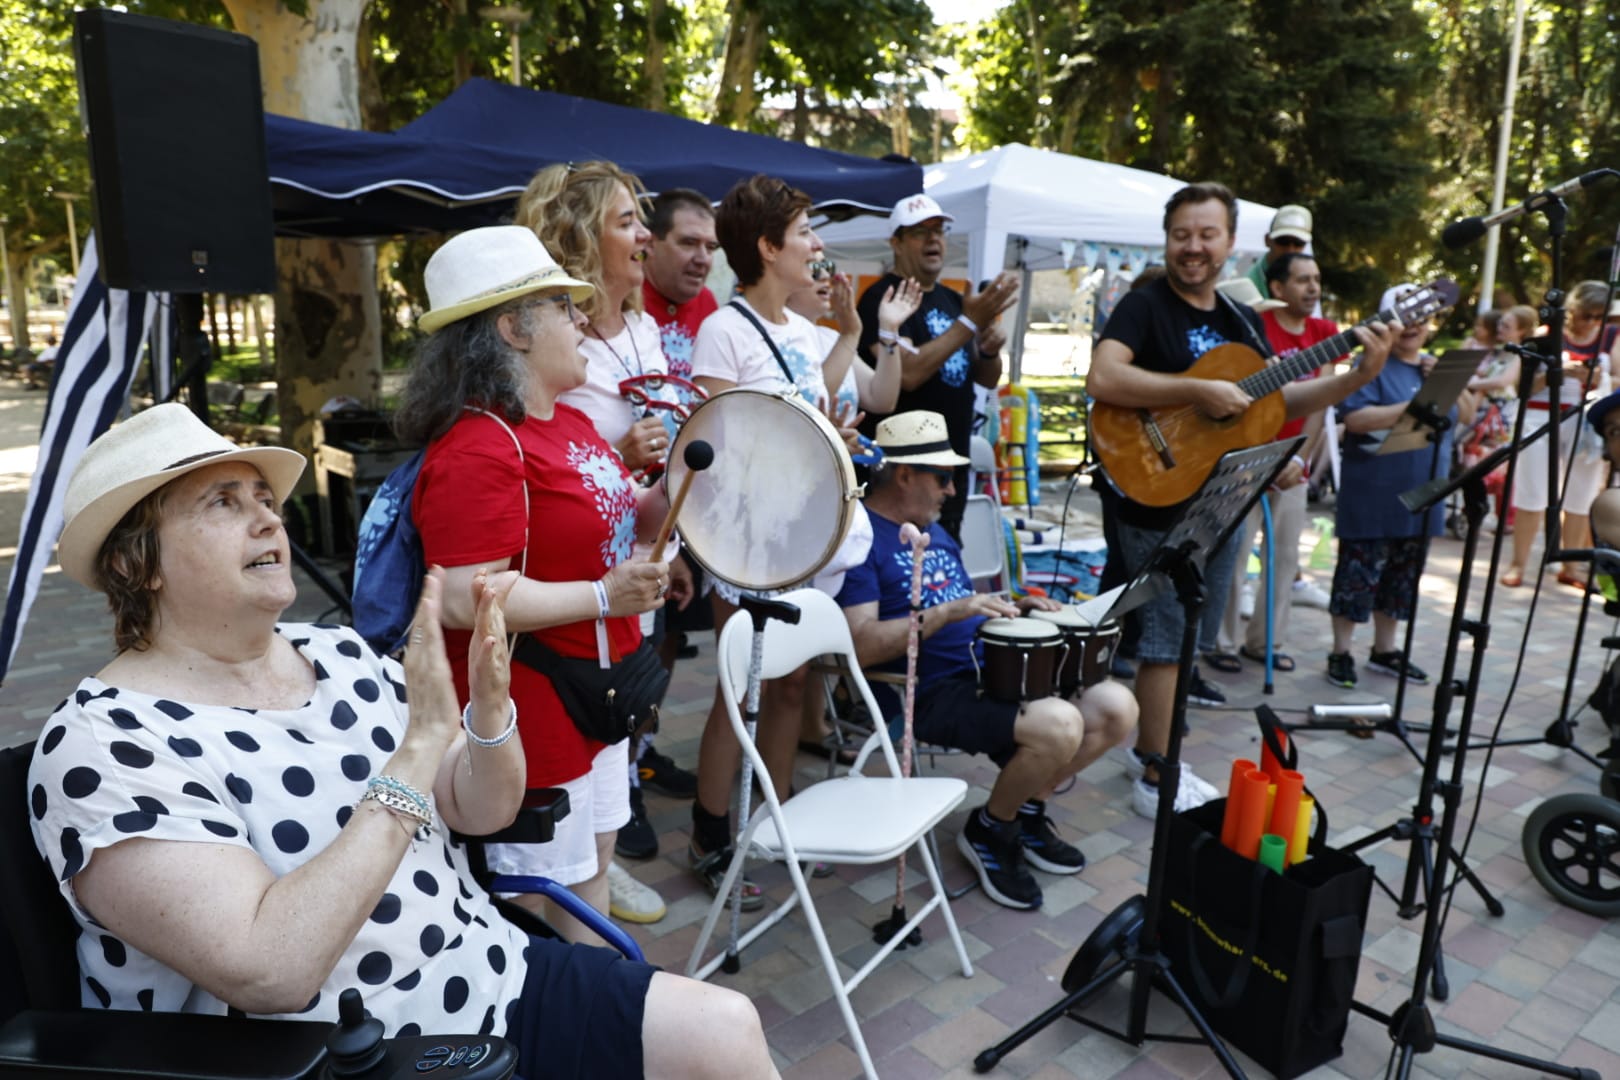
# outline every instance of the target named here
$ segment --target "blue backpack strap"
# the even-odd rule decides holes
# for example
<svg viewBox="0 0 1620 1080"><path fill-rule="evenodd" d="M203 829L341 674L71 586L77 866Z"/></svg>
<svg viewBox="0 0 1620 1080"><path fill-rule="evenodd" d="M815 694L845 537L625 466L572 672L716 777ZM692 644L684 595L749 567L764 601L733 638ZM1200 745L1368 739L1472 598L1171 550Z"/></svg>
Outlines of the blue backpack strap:
<svg viewBox="0 0 1620 1080"><path fill-rule="evenodd" d="M381 654L393 653L404 645L426 573L423 547L411 513L412 494L425 458L424 449L391 471L374 496L359 524L352 591L354 629Z"/></svg>

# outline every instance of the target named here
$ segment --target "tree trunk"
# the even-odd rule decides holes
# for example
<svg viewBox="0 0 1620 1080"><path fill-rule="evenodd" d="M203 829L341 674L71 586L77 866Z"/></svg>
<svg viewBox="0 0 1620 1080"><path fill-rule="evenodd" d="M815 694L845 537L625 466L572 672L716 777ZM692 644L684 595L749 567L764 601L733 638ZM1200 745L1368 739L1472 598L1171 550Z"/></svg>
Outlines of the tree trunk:
<svg viewBox="0 0 1620 1080"><path fill-rule="evenodd" d="M13 349L31 348L31 340L28 328L29 310L26 292L26 270L31 258L27 251L18 251L10 247L8 238L7 256L4 271L4 286L6 293Z"/></svg>
<svg viewBox="0 0 1620 1080"><path fill-rule="evenodd" d="M667 43L662 34L667 5L666 0L647 0L647 34L645 56L645 91L643 97L643 107L652 111L667 112L667 83L666 60Z"/></svg>
<svg viewBox="0 0 1620 1080"><path fill-rule="evenodd" d="M734 128L743 126L755 110L757 98L755 79L763 38L763 13L759 8L757 0L731 0L729 7L729 22L720 85L716 99L715 122Z"/></svg>
<svg viewBox="0 0 1620 1080"><path fill-rule="evenodd" d="M375 248L369 244L316 240L277 240L277 255L280 277L275 303L278 402L284 444L307 454L313 451L313 423L323 402L344 393L366 402L376 400L381 378L381 323L377 297ZM279 0L222 0L237 29L258 41L266 109L274 112L346 128L360 128L358 47L360 23L367 0L308 0L308 17L291 14Z"/></svg>
<svg viewBox="0 0 1620 1080"><path fill-rule="evenodd" d="M803 85L796 85L794 89L794 104L792 112L792 122L791 139L796 142L805 143L808 139L810 131L810 111L808 106L807 91Z"/></svg>

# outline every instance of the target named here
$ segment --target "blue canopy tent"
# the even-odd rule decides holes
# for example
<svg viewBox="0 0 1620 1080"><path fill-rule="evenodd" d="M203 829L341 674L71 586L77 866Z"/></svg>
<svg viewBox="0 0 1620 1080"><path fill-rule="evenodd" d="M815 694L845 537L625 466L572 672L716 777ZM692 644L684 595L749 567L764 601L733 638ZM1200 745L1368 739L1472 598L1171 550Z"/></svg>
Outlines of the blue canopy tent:
<svg viewBox="0 0 1620 1080"><path fill-rule="evenodd" d="M759 171L777 176L810 194L820 212L835 219L862 212L886 212L899 199L922 190L922 172L918 164L869 159L638 109L476 79L467 82L423 116L391 134L345 130L269 114L265 121L277 231L283 235L359 237L456 230L499 222L511 214L511 204L537 169L552 163L606 158L640 177L652 192L676 186L695 188L716 201L738 180Z"/></svg>

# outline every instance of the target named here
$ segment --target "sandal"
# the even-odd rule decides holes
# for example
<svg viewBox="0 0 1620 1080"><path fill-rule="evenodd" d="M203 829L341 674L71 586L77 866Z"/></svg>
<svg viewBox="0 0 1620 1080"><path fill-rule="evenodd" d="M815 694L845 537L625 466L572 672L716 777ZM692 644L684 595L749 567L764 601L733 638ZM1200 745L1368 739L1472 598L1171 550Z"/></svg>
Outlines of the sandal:
<svg viewBox="0 0 1620 1080"><path fill-rule="evenodd" d="M1522 573L1519 571L1510 569L1503 574L1499 580L1501 585L1511 588L1519 587L1523 584Z"/></svg>
<svg viewBox="0 0 1620 1080"><path fill-rule="evenodd" d="M1203 659L1212 669L1228 674L1241 672L1242 664L1238 656L1230 653L1216 652L1211 652L1203 654Z"/></svg>
<svg viewBox="0 0 1620 1080"><path fill-rule="evenodd" d="M1567 571L1563 571L1558 574L1556 579L1559 584L1574 588L1584 592L1587 588L1587 582L1585 578Z"/></svg>
<svg viewBox="0 0 1620 1080"><path fill-rule="evenodd" d="M832 760L843 766L852 766L856 758L856 749L848 745L839 746L832 743L832 736L828 736L826 741L798 740L798 750L825 760Z"/></svg>
<svg viewBox="0 0 1620 1080"><path fill-rule="evenodd" d="M1293 672L1297 666L1290 655L1274 649L1271 654L1272 668L1278 672ZM1240 648L1239 652L1242 657L1259 664L1265 664L1265 655L1263 651L1257 652L1251 650L1245 645Z"/></svg>
<svg viewBox="0 0 1620 1080"><path fill-rule="evenodd" d="M733 850L732 844L705 854L700 854L695 848L689 847L688 854L690 869L701 880L712 896L717 896L725 877ZM755 911L762 907L765 899L762 890L744 875L742 883L741 910L747 912ZM727 907L731 902L731 898L727 897Z"/></svg>

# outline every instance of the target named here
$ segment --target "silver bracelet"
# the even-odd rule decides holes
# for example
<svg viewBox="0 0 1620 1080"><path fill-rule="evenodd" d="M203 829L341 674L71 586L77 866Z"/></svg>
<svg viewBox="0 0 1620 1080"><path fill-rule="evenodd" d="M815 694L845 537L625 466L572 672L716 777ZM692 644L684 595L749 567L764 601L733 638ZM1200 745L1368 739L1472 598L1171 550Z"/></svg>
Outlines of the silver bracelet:
<svg viewBox="0 0 1620 1080"><path fill-rule="evenodd" d="M425 815L412 797L403 794L389 786L376 784L375 778L361 797L357 804L373 800L407 824L413 843L429 839L433 830L433 824L430 811ZM414 829L408 826L414 822Z"/></svg>
<svg viewBox="0 0 1620 1080"><path fill-rule="evenodd" d="M473 730L471 715L471 701L464 709L462 716L463 726L469 741L473 744L486 748L500 747L510 740L517 730L517 713L515 702L509 698L509 717L508 724L502 732L493 738L486 738L479 735Z"/></svg>

